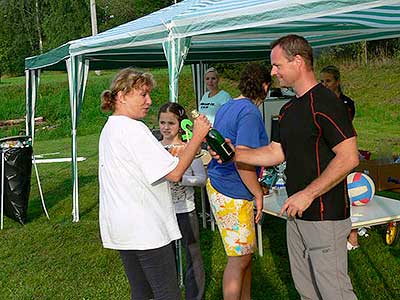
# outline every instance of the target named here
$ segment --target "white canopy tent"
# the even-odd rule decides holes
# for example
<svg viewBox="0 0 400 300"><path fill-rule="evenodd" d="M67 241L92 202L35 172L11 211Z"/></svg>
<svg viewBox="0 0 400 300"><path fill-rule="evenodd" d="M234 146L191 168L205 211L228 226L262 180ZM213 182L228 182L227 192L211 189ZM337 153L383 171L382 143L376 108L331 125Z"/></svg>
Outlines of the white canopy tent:
<svg viewBox="0 0 400 300"><path fill-rule="evenodd" d="M179 74L184 64L192 64L196 70L196 95L201 95L203 91L201 71L206 63L219 62L229 62L268 59L270 42L283 35L295 33L304 36L315 48L367 40L383 39L400 36L400 0L336 0L300 0L186 0L143 17L119 26L94 36L71 41L44 54L26 59L26 97L27 119L26 128L27 134L33 137L35 106L41 69L56 70L67 70L69 82L72 123L72 164L73 188L73 222L79 221L78 183L76 133L80 108L82 103L89 69L112 69L129 66L168 66L169 80L170 101L178 101L178 82Z"/></svg>

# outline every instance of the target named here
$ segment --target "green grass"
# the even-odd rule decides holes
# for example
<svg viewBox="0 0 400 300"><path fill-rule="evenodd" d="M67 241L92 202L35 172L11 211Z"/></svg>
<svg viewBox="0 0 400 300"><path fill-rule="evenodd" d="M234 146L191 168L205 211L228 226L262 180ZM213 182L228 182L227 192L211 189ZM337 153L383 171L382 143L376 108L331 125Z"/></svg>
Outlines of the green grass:
<svg viewBox="0 0 400 300"><path fill-rule="evenodd" d="M46 203L51 219L47 220L42 210L35 177L32 180L27 224L22 226L5 217L5 228L0 233L0 299L24 300L39 299L129 299L129 287L117 252L103 249L100 241L98 223L98 185L97 176L98 138L100 130L106 119L99 109L101 91L107 88L115 72L105 71L99 76L90 73L88 85L78 130L78 155L87 157L87 161L79 162L80 223L71 223L72 198L71 167L69 163L42 164L38 166ZM400 62L394 61L389 63L367 67L341 66L346 93L356 101L357 109L355 124L359 134L360 147L375 152L378 145L388 143L394 152L400 153L399 136L399 90L396 86L396 81L399 77ZM383 227L376 226L369 230L370 238L360 237L361 248L349 254L349 271L356 292L361 300L400 299L400 245L386 246L383 241ZM288 256L285 243L285 222L275 217L267 216L263 228L264 257L253 257L253 281L252 296L253 300L278 299L299 299L290 275ZM70 156L68 87L66 73L43 73L36 115L45 117L47 126L57 126L53 129L42 129L43 125L38 126L35 154L60 152L60 156ZM222 299L222 277L226 259L218 232L201 229L201 244L206 274L206 300ZM24 78L7 78L0 85L0 120L24 117ZM166 102L168 81L164 70L153 70L158 85L153 94L153 109L146 121L149 126L156 125L155 115L160 104ZM184 68L180 84L180 100L188 108L194 108L194 98L190 69ZM221 86L233 95L237 95L236 82L223 80ZM1 129L0 136L7 136L22 130L24 126ZM388 196L400 199L400 194L392 192L383 192Z"/></svg>
<svg viewBox="0 0 400 300"><path fill-rule="evenodd" d="M70 163L38 164L46 203L51 219L47 220L42 210L35 178L33 176L27 224L22 226L5 217L5 228L0 233L0 259L1 263L0 282L0 299L106 299L129 299L129 288L117 251L102 249L99 234L98 219L97 143L99 134L81 136L78 141L79 156L87 157L87 161L79 162L80 223L72 223L71 211L72 207L71 192L72 188ZM349 270L356 292L360 299L372 300L400 298L400 286L398 274L400 274L400 244L390 247L383 243L383 228L378 225L369 230L370 237L366 238L360 237L361 248L349 254ZM283 220L267 215L263 228L264 257L256 255L253 259L253 299L259 300L272 299L298 299L290 274L288 258L285 242L285 224ZM206 274L206 300L222 299L222 276L226 259L218 232L201 229L201 244ZM69 138L38 142L35 146L36 155L60 151L60 156L69 154ZM399 193L385 192L388 196L400 198Z"/></svg>

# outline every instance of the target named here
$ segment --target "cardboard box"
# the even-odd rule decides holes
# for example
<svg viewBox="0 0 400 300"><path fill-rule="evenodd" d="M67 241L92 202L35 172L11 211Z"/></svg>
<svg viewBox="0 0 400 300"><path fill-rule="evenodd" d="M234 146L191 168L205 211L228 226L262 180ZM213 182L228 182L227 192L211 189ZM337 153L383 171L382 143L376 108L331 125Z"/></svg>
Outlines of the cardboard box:
<svg viewBox="0 0 400 300"><path fill-rule="evenodd" d="M379 191L393 189L400 189L400 164L390 163L384 163L380 161L374 160L364 160L360 162L359 166L355 168L355 171L364 173L370 176L374 180L376 190Z"/></svg>

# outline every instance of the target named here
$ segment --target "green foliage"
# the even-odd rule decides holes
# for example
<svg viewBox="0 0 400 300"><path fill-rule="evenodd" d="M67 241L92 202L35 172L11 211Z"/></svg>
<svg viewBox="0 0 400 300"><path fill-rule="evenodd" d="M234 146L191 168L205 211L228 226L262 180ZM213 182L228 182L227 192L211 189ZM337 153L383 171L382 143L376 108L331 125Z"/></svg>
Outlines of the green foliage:
<svg viewBox="0 0 400 300"><path fill-rule="evenodd" d="M0 17L0 73L13 75L22 74L24 67L24 58L34 53L37 53L38 48L36 40L37 34L31 24L34 24L33 5L33 1L8 0L0 2L0 8L1 12Z"/></svg>
<svg viewBox="0 0 400 300"><path fill-rule="evenodd" d="M209 66L215 67L221 77L224 77L231 80L239 80L241 71L243 68L247 63L234 63L230 64L226 63L217 63Z"/></svg>
<svg viewBox="0 0 400 300"><path fill-rule="evenodd" d="M361 64L366 64L372 61L376 61L389 60L400 56L400 38L395 38L393 39L389 39L374 41L362 41L362 42L340 45L324 48L320 56L319 61L320 63L324 60L344 61Z"/></svg>
<svg viewBox="0 0 400 300"><path fill-rule="evenodd" d="M42 12L41 16L44 39L44 51L48 51L61 45L71 40L91 35L91 25L89 1L75 0L45 0L43 5L45 8Z"/></svg>
<svg viewBox="0 0 400 300"><path fill-rule="evenodd" d="M0 2L0 8L2 12L0 16L0 77L5 74L13 76L22 74L24 70L24 59L55 48L69 41L91 35L90 9L88 0L9 0ZM136 19L173 4L173 0L156 0L152 1L140 0L96 0L98 31L100 32ZM366 61L377 56L390 57L400 57L400 39L387 39L389 40L367 42L331 47L329 53L336 58L357 59L361 61ZM233 80L237 79L241 68L240 65L234 66L226 64L218 64L217 67L226 78Z"/></svg>
<svg viewBox="0 0 400 300"><path fill-rule="evenodd" d="M137 13L136 14L137 18L143 16L144 16L159 9L166 7L173 4L174 2L170 0L157 0L151 1L141 0L137 0L135 5Z"/></svg>
<svg viewBox="0 0 400 300"><path fill-rule="evenodd" d="M103 31L125 23L136 19L149 14L155 11L170 5L175 2L168 0L156 0L152 1L140 0L96 0L96 6L98 18L99 31Z"/></svg>
<svg viewBox="0 0 400 300"><path fill-rule="evenodd" d="M51 50L69 41L91 35L91 29L90 8L88 0L9 0L0 2L0 51L0 75L5 74L14 76L23 74L25 58ZM124 1L120 0L98 0L96 4L97 10L99 32L130 21L172 4L174 1L160 0L153 1L135 0Z"/></svg>

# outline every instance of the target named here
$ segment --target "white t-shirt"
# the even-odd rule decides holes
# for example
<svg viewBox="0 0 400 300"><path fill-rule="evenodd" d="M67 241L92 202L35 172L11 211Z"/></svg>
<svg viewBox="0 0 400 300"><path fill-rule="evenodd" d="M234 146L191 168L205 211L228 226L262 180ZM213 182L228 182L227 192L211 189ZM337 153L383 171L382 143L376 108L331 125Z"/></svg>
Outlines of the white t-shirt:
<svg viewBox="0 0 400 300"><path fill-rule="evenodd" d="M199 104L199 112L207 117L211 124L215 123L214 122L215 116L220 107L231 99L232 99L230 95L225 91L224 90L220 90L217 94L211 97L209 97L209 91L208 91L203 95Z"/></svg>
<svg viewBox="0 0 400 300"><path fill-rule="evenodd" d="M159 248L168 244L172 241L181 238L168 182L163 178L177 166L178 158L171 156L156 139L144 123L124 116L110 116L101 133L99 144L99 171L100 197L99 217L101 238L105 248L121 250L143 250Z"/></svg>

